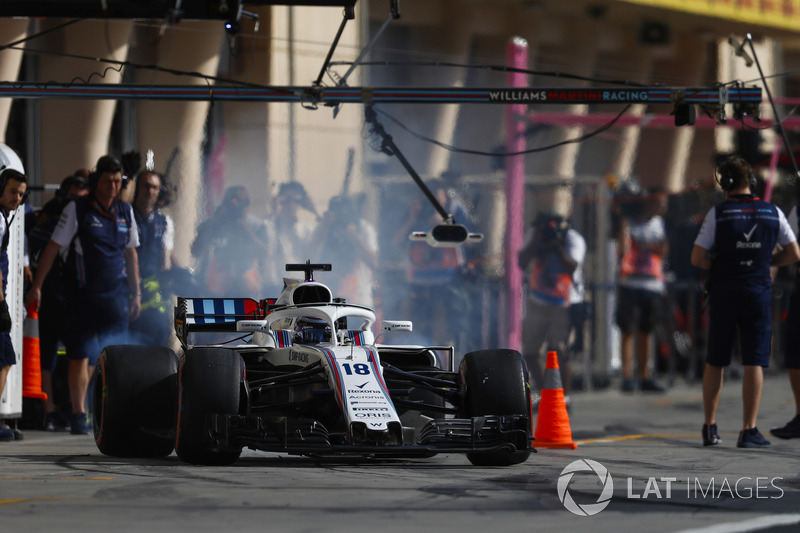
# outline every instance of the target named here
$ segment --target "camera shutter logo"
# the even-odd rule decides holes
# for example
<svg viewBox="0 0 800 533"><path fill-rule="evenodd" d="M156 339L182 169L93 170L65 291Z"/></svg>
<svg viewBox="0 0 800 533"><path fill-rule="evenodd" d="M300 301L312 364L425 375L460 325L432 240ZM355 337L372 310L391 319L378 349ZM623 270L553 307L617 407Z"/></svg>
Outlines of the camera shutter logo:
<svg viewBox="0 0 800 533"><path fill-rule="evenodd" d="M563 469L557 483L557 490L559 498L567 510L579 516L592 516L599 513L610 503L613 493L613 481L611 476L603 465L595 461L588 459L581 459L572 462ZM575 502L568 491L568 488L573 476L577 472L594 472L599 478L603 486L602 491L596 503L592 504L584 504L580 505Z"/></svg>

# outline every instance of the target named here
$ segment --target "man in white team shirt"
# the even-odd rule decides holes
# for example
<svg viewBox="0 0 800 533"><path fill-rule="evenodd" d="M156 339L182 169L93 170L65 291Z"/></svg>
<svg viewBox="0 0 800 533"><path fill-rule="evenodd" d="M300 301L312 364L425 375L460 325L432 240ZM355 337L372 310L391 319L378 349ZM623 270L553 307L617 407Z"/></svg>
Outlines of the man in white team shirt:
<svg viewBox="0 0 800 533"><path fill-rule="evenodd" d="M623 219L618 236L618 257L620 264L615 320L621 332L622 383L621 390L627 393L633 392L638 385L634 377L634 343L635 348L639 389L646 392L663 392L664 388L651 376L651 340L654 329L662 318L661 308L665 287L663 262L668 252L668 246L664 220L660 215L664 208L666 196L663 191L654 190L647 195L629 199L629 208L623 211Z"/></svg>

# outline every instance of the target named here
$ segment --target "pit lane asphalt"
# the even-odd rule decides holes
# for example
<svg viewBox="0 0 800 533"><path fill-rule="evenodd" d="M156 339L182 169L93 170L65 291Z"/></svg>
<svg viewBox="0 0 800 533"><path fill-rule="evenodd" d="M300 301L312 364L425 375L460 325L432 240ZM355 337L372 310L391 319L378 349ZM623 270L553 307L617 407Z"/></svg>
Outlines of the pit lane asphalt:
<svg viewBox="0 0 800 533"><path fill-rule="evenodd" d="M469 531L703 531L800 531L800 440L771 439L767 429L785 423L794 413L787 375L778 373L766 377L759 420L760 429L774 443L770 449L751 450L735 448L741 418L741 381L726 380L717 420L723 444L706 448L701 445L702 403L700 385L679 382L664 394L623 394L616 389L574 394L570 425L579 449L541 449L524 464L505 468L476 468L463 455L441 455L428 459L374 461L361 459L321 460L247 450L233 467L198 467L181 463L175 455L160 460L126 460L100 455L91 437L27 430L22 441L0 444L0 531L131 531L340 531L344 532ZM576 471L561 494L574 510L586 509L590 517L570 513L559 497L559 481L566 466L579 459L593 460L607 469L614 487L606 500L600 476L591 470ZM593 463L579 463L587 470Z"/></svg>

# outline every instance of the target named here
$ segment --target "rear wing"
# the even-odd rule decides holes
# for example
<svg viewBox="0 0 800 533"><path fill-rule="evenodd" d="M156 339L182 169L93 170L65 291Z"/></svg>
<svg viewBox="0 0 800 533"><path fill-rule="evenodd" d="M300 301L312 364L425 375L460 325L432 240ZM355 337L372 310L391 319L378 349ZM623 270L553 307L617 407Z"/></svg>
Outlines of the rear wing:
<svg viewBox="0 0 800 533"><path fill-rule="evenodd" d="M189 333L194 332L235 332L237 321L264 319L275 306L276 298L256 300L249 298L192 298L178 297L175 309L174 324L176 334L182 345L186 346Z"/></svg>

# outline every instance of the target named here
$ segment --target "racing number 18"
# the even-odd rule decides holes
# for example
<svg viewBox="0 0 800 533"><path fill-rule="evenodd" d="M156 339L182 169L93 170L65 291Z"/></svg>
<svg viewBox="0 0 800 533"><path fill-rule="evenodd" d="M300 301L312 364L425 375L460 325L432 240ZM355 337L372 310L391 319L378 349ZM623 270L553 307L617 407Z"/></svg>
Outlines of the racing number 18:
<svg viewBox="0 0 800 533"><path fill-rule="evenodd" d="M366 375L370 374L370 370L368 365L364 363L357 363L352 365L352 369L350 363L346 363L342 365L342 367L347 375L351 375L355 374L360 375Z"/></svg>

